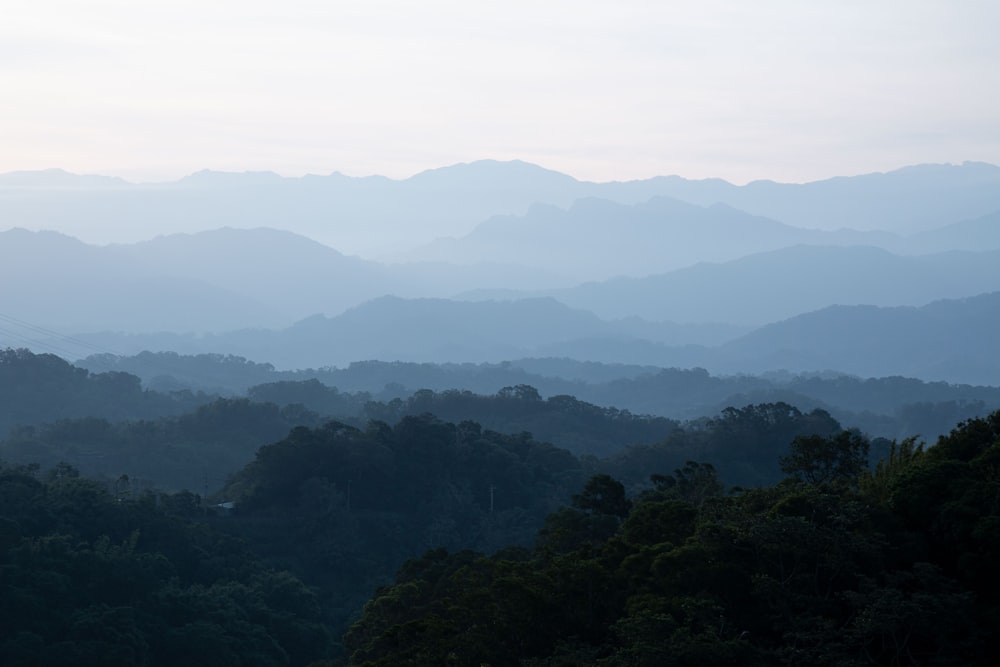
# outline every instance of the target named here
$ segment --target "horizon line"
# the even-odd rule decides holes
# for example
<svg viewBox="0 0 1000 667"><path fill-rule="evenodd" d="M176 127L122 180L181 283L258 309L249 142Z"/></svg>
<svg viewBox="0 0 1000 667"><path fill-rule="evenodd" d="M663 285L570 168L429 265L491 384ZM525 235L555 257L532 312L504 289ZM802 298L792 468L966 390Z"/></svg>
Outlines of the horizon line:
<svg viewBox="0 0 1000 667"><path fill-rule="evenodd" d="M326 173L308 172L292 175L271 170L248 169L244 170L230 170L203 168L173 179L157 180L132 180L112 173L84 172L71 171L62 167L50 167L38 169L17 169L0 173L0 179L19 176L55 174L78 178L94 178L120 182L128 186L152 186L175 185L199 175L252 176L272 177L286 181L301 180L309 178L329 178L338 176L353 180L380 179L399 183L408 181L426 174L456 168L487 164L506 165L521 165L570 178L577 182L601 184L639 182L663 178L679 178L689 181L721 181L737 187L743 187L756 183L773 183L785 185L802 185L838 179L889 174L908 169L922 167L946 167L985 166L997 168L998 164L977 160L964 160L960 162L921 162L903 165L884 171L876 170L850 174L843 174L803 181L780 181L768 178L759 178L740 183L716 176L692 178L677 174L658 174L642 178L601 180L591 180L581 179L571 174L520 159L500 160L489 157L475 160L452 163L420 170L406 177L398 178L380 174L352 175L336 170ZM0 183L0 187L48 187L57 188L60 186L12 185Z"/></svg>

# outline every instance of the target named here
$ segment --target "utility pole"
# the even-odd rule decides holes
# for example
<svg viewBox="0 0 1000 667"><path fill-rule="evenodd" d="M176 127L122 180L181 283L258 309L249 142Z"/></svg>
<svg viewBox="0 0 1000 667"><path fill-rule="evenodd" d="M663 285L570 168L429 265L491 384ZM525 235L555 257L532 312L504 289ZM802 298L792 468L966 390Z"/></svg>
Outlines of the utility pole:
<svg viewBox="0 0 1000 667"><path fill-rule="evenodd" d="M496 488L495 485L490 484L490 514L494 514L494 492Z"/></svg>

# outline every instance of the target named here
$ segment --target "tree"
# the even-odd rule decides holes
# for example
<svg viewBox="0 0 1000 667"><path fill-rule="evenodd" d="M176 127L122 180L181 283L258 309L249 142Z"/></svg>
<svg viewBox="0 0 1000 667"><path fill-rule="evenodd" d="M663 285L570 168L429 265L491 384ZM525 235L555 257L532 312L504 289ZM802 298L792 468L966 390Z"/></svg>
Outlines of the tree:
<svg viewBox="0 0 1000 667"><path fill-rule="evenodd" d="M623 520L628 514L632 504L626 499L624 485L607 474L599 474L592 477L586 484L582 493L573 495L572 503L575 508L594 514L611 515Z"/></svg>
<svg viewBox="0 0 1000 667"><path fill-rule="evenodd" d="M667 496L677 497L698 506L709 497L717 497L723 494L724 488L718 477L715 467L709 463L701 463L689 460L683 468L675 469L674 475L653 474L650 478L658 491Z"/></svg>
<svg viewBox="0 0 1000 667"><path fill-rule="evenodd" d="M811 484L821 485L841 483L856 484L859 475L867 468L870 445L869 440L857 430L851 429L830 437L816 435L798 436L792 441L789 455L780 459L781 470Z"/></svg>
<svg viewBox="0 0 1000 667"><path fill-rule="evenodd" d="M502 388L497 394L500 398L512 398L524 401L541 401L542 399L540 394L536 388L532 386L524 384L519 384L514 386L507 386Z"/></svg>

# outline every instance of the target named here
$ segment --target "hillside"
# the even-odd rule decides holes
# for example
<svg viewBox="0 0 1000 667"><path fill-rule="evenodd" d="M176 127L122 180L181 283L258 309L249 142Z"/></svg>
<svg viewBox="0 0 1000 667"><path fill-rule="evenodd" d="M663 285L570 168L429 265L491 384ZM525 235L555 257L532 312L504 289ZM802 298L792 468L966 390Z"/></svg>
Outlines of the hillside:
<svg viewBox="0 0 1000 667"><path fill-rule="evenodd" d="M996 356L997 345L995 333L1000 325L1000 291L969 298L937 301L919 308L907 307L835 306L766 326L718 348L715 358L717 368L741 369L748 373L777 367L792 371L808 369L837 369L847 373L871 373L877 375L895 375L973 384L1000 384L1000 364Z"/></svg>
<svg viewBox="0 0 1000 667"><path fill-rule="evenodd" d="M599 435L602 429L566 424L568 413L582 419L592 410L629 411L634 415L653 415L681 421L696 420L734 405L782 402L807 410L822 409L844 423L855 425L874 437L904 438L918 433L931 440L947 432L954 423L1000 408L1000 388L924 381L897 376L869 378L833 373L770 373L763 375L714 375L705 370L581 362L565 358L524 359L493 364L452 364L357 362L343 368L326 368L289 372L231 357L143 353L134 358L91 357L79 364L94 371L127 371L143 378L145 385L162 390L213 388L227 396L246 396L278 405L301 404L318 415L350 422L372 418L387 419L429 411L456 420L467 414L489 428L512 433L527 431L574 451ZM506 395L516 387L529 388L545 401L523 403L522 415L538 415L527 420L509 419L511 407L520 404ZM604 439L596 452L607 446L629 441ZM567 396L591 405L578 405Z"/></svg>

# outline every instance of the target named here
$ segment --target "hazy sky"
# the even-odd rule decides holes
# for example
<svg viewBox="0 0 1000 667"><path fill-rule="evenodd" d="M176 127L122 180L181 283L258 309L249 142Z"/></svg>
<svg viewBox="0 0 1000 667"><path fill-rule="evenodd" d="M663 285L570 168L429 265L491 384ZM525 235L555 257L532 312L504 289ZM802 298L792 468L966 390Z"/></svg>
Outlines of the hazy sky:
<svg viewBox="0 0 1000 667"><path fill-rule="evenodd" d="M270 170L289 176L320 172L405 177L427 168L484 158L527 160L589 180L615 180L675 173L690 177L720 176L739 183L758 178L793 181L885 170L920 162L1000 161L1000 3L995 0L733 1L445 1L225 0L4 0L0 28L0 172L59 167L75 172L120 175L132 180L170 180L203 168L237 171Z"/></svg>

